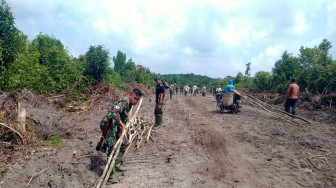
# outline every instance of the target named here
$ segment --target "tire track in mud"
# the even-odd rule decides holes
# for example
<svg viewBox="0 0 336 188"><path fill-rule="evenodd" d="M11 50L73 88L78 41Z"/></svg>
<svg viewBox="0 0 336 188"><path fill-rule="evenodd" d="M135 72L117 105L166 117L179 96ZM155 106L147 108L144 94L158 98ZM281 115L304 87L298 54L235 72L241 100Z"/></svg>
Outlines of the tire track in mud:
<svg viewBox="0 0 336 188"><path fill-rule="evenodd" d="M199 111L189 110L195 108L195 104L190 96L186 97L181 95L174 96L172 100L166 100L164 107L164 119L162 127L155 129L153 135L155 142L151 142L140 147L137 151L134 149L125 156L124 163L128 170L120 177L121 183L116 185L118 187L207 187L222 187L224 183L220 181L223 176L222 162L221 162L225 149L222 150L217 148L224 148L222 142L216 142L216 140L224 140L219 138L220 135L214 131L208 132L208 128L204 126L207 122L208 114L200 114ZM200 118L193 118L196 116ZM216 152L210 152L216 150Z"/></svg>
<svg viewBox="0 0 336 188"><path fill-rule="evenodd" d="M261 137L266 133L258 131L258 124L266 120L266 124L271 119L270 115L256 108L250 106L246 106L242 109L242 113L236 114L232 114L227 111L220 113L216 112L215 103L215 99L208 96L208 98L203 98L196 100L197 105L201 105L204 107L200 110L208 113L209 117L212 121L211 125L211 129L215 131L219 137L225 137L226 151L215 153L215 155L223 157L218 165L222 165L224 175L222 177L227 186L238 187L262 187L269 186L292 187L296 187L299 185L294 182L288 182L288 177L284 177L287 181L283 181L283 177L278 177L274 172L274 166L269 163L266 163L267 154L263 153L263 152L258 144L262 144L262 140ZM252 120L251 122L246 116L247 114Z"/></svg>
<svg viewBox="0 0 336 188"><path fill-rule="evenodd" d="M315 170L314 174L304 172L305 167L312 168L309 160L309 156L311 152L317 153L316 149L323 146L331 150L330 144L335 142L335 138L330 137L328 134L330 130L327 125L320 125L315 123L311 126L305 126L288 123L258 108L244 104L241 114L221 113L215 113L215 100L212 98L205 98L199 97L196 101L197 106L201 106L200 111L204 111L211 112L209 116L212 122L212 127L224 137L227 148L226 155L223 155L227 168L223 171L227 173L223 181L234 187L301 187L305 186L312 187L329 187L334 184L331 180L335 175L326 175ZM334 158L330 157L331 161Z"/></svg>

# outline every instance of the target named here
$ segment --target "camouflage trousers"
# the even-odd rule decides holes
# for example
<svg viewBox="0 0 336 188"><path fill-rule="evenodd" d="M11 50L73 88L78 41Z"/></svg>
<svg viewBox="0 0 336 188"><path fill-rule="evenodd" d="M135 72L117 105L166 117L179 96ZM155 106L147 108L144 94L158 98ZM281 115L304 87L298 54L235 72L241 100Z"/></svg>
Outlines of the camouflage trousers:
<svg viewBox="0 0 336 188"><path fill-rule="evenodd" d="M160 126L162 124L163 114L162 109L163 105L162 104L160 109L158 108L158 104L156 104L155 107L154 111L155 117L155 125L153 126Z"/></svg>
<svg viewBox="0 0 336 188"><path fill-rule="evenodd" d="M108 149L107 156L108 158L111 154L112 150L113 147L121 136L122 135L122 131L120 125L114 123L109 125L105 136L105 139L108 146L107 147ZM129 145L129 141L126 135L124 135L124 136L121 147L120 148L120 152L123 153L124 153L126 149ZM101 125L101 130L103 131L102 127Z"/></svg>

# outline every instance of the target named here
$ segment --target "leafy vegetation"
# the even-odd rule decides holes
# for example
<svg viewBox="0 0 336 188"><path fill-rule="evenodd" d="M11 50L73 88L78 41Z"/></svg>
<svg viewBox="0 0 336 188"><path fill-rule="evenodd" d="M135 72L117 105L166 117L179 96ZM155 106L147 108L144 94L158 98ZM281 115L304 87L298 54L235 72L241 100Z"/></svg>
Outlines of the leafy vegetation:
<svg viewBox="0 0 336 188"><path fill-rule="evenodd" d="M55 136L51 136L50 139L49 139L54 146L59 147L62 145L62 137L59 135L53 135Z"/></svg>
<svg viewBox="0 0 336 188"><path fill-rule="evenodd" d="M209 85L213 82L219 81L222 79L214 79L207 76L196 75L192 73L188 74L174 74L162 75L161 78L166 82L170 84L185 85L185 84L194 85L200 86L204 84Z"/></svg>
<svg viewBox="0 0 336 188"><path fill-rule="evenodd" d="M70 93L72 98L76 100L87 100L90 96L90 85L100 82L102 80L114 87L124 89L126 84L132 82L142 83L149 88L154 86L153 78L155 77L155 73L151 72L147 67L137 64L123 52L119 51L111 58L110 52L102 45L90 46L87 52L76 57L72 57L68 52L60 40L48 35L40 33L31 41L18 29L15 26L14 18L8 5L4 0L0 0L0 90L9 91L26 88L34 91L38 93L52 93L63 92ZM286 90L291 78L296 78L299 85L302 90L307 90L312 93L336 92L336 63L332 58L329 52L332 46L330 41L324 38L319 45L312 48L302 46L297 57L286 51L284 51L280 59L275 62L272 72L259 71L252 77L250 76L251 68L251 61L246 64L245 73L240 72L234 77L230 76L216 79L206 76L191 74L170 74L161 76L163 80L170 84L175 84L179 87L185 84L200 86L204 84L208 86L219 85L223 87L228 84L228 80L232 79L237 88L250 88L257 92L264 91L270 91L284 93ZM114 64L113 68L110 64L112 60Z"/></svg>
<svg viewBox="0 0 336 188"><path fill-rule="evenodd" d="M274 91L284 93L287 88L291 78L296 78L298 84L302 90L306 90L313 93L317 93L336 92L336 61L334 61L329 53L330 48L332 47L330 42L324 38L319 45L312 48L304 47L300 47L300 54L296 57L286 51L282 54L281 58L276 62L271 74L266 75L266 73L260 72L256 73L254 77L254 82L253 86L256 91Z"/></svg>

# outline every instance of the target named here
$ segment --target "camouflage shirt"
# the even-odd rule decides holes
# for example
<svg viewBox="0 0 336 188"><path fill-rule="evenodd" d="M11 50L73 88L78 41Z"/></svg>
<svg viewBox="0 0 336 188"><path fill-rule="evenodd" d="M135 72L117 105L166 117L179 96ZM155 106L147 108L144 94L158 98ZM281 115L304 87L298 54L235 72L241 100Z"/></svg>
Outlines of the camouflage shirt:
<svg viewBox="0 0 336 188"><path fill-rule="evenodd" d="M110 115L112 120L116 123L120 123L121 120L124 123L128 122L127 121L128 113L129 113L132 106L129 102L129 97L124 97L114 103L109 110L108 109L107 115Z"/></svg>

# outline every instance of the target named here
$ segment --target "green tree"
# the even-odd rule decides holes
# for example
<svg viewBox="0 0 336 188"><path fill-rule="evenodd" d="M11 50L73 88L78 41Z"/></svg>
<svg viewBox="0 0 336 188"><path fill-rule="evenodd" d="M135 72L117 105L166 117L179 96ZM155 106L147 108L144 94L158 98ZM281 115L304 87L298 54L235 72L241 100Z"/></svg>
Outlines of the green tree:
<svg viewBox="0 0 336 188"><path fill-rule="evenodd" d="M123 67L123 71L129 71L136 70L136 66L134 62L133 63L132 59L129 59L125 64Z"/></svg>
<svg viewBox="0 0 336 188"><path fill-rule="evenodd" d="M11 64L8 73L9 79L9 85L8 87L10 90L28 88L40 93L53 92L58 92L65 89L77 81L82 70L76 62L72 60L68 53L61 42L53 37L47 35L39 34L28 46L27 50L22 54L20 54L18 60Z"/></svg>
<svg viewBox="0 0 336 188"><path fill-rule="evenodd" d="M9 79L8 90L12 91L12 90L25 88L30 89L37 92L43 93L48 91L47 87L52 80L50 76L48 76L48 69L40 64L39 61L40 54L36 47L37 46L29 45L27 52L19 56L18 60L13 63L10 68L8 74Z"/></svg>
<svg viewBox="0 0 336 188"><path fill-rule="evenodd" d="M256 73L254 79L254 85L256 90L259 91L267 91L271 90L272 86L271 84L272 78L272 77L271 73L263 71L260 71Z"/></svg>
<svg viewBox="0 0 336 188"><path fill-rule="evenodd" d="M295 57L291 54L286 51L285 51L279 60L275 62L275 64L272 70L272 76L273 74L272 82L274 87L277 91L282 93L286 91L288 85L288 81L293 77L297 77L301 68L300 65L298 58Z"/></svg>
<svg viewBox="0 0 336 188"><path fill-rule="evenodd" d="M243 78L243 74L240 72L239 71L236 77L235 76L234 82L235 84L239 84L242 80Z"/></svg>
<svg viewBox="0 0 336 188"><path fill-rule="evenodd" d="M321 43L313 48L303 47L300 48L299 61L302 68L298 81L299 85L304 86L300 88L305 88L312 92L316 93L320 93L324 92L328 90L332 90L334 87L332 83L335 83L335 74L333 74L334 69L334 62L329 54L329 51L332 47L331 43L327 40L323 39Z"/></svg>
<svg viewBox="0 0 336 188"><path fill-rule="evenodd" d="M104 78L106 78L109 66L109 62L110 58L109 55L109 51L102 46L103 45L99 45L97 46L90 46L88 52L86 52L86 67L85 74L91 76L96 80L99 81L103 79Z"/></svg>
<svg viewBox="0 0 336 188"><path fill-rule="evenodd" d="M125 89L125 82L123 78L116 72L113 70L109 68L108 71L107 77L106 79L107 83L108 83L112 86L117 87L121 89Z"/></svg>
<svg viewBox="0 0 336 188"><path fill-rule="evenodd" d="M58 92L68 87L70 84L75 82L78 77L79 72L77 66L68 53L61 41L53 37L46 35L40 33L32 42L32 45L36 47L40 54L39 59L39 63L47 69L50 79L49 85L45 85L50 89L46 89L50 92Z"/></svg>
<svg viewBox="0 0 336 188"><path fill-rule="evenodd" d="M137 74L136 81L139 83L141 83L145 85L149 88L151 88L153 85L153 80L155 76L156 75L149 70L149 69L144 67L140 65L138 65L137 68ZM176 82L170 82L173 83L178 83Z"/></svg>
<svg viewBox="0 0 336 188"><path fill-rule="evenodd" d="M126 62L126 54L125 54L120 51L118 51L116 56L113 56L114 68L114 72L115 70L118 74L123 75L123 72L124 66Z"/></svg>
<svg viewBox="0 0 336 188"><path fill-rule="evenodd" d="M18 58L18 55L22 46L22 41L20 35L22 35L22 32L18 30L15 26L14 18L11 11L9 6L8 5L5 0L1 0L0 5L0 89L5 89L7 85L7 81L8 79L7 75L7 71L12 63Z"/></svg>
<svg viewBox="0 0 336 188"><path fill-rule="evenodd" d="M253 87L253 83L254 79L255 78L251 77L244 76L239 83L234 83L236 88L251 88Z"/></svg>

